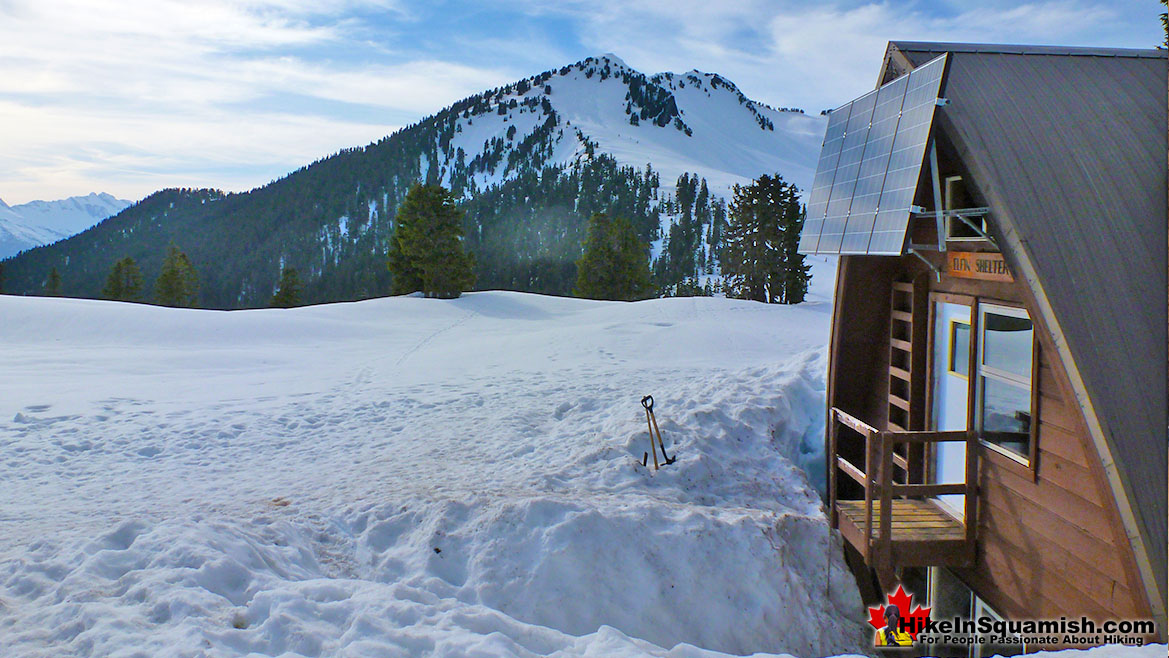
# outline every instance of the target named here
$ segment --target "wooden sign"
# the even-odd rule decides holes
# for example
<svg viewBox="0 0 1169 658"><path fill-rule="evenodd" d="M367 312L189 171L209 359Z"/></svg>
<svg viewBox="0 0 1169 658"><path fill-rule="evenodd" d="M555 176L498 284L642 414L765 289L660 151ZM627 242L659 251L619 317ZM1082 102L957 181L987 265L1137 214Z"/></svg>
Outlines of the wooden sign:
<svg viewBox="0 0 1169 658"><path fill-rule="evenodd" d="M946 257L946 273L953 277L1005 282L1013 282L1013 277L1001 253L957 252L947 252Z"/></svg>

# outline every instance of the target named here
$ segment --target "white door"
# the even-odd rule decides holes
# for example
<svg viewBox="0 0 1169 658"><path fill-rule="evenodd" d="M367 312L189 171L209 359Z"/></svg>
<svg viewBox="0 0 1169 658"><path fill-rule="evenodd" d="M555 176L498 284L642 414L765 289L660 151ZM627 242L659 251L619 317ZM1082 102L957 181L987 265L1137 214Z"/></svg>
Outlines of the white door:
<svg viewBox="0 0 1169 658"><path fill-rule="evenodd" d="M971 341L971 307L961 304L938 302L935 306L935 321L933 341L933 425L936 430L966 430L968 426L968 390ZM965 479L965 444L956 442L934 443L934 483L963 483ZM942 505L960 519L964 516L964 497L959 494L939 497Z"/></svg>

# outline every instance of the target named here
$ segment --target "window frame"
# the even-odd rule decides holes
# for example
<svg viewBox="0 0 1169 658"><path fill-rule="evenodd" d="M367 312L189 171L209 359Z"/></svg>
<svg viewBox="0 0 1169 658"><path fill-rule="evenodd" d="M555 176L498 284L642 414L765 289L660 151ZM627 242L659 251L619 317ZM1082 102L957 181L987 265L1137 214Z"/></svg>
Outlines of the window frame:
<svg viewBox="0 0 1169 658"><path fill-rule="evenodd" d="M956 318L951 318L949 324L947 338L948 342L947 349L947 355L946 372L966 380L970 380L970 364L967 357L966 374L953 369L955 364L954 353L956 330L956 325L962 325L966 327L968 332L968 340L974 338L973 324L972 321L966 321ZM967 346L969 351L970 345L968 341Z"/></svg>
<svg viewBox="0 0 1169 658"><path fill-rule="evenodd" d="M984 599L972 590L972 618L977 620L985 616L997 621L1005 621L1006 617L1000 613ZM987 655L1000 655L1003 648L1020 646L1023 651L1022 655L1027 653L1028 646L1025 642L1019 645L1010 644L1006 645L974 644L970 646L969 658L982 658ZM977 633L985 637L989 634Z"/></svg>
<svg viewBox="0 0 1169 658"><path fill-rule="evenodd" d="M1038 410L1037 387L1039 341L1036 323L1026 308L1002 302L979 299L976 312L977 322L974 361L976 369L970 380L972 403L972 427L979 435L979 443L995 455L1000 455L1030 471L1033 476L1036 471L1039 415ZM992 442L982 437L982 421L984 397L983 379L988 375L1001 383L1027 388L1031 419L1028 435L1028 455L1023 455ZM998 315L1028 319L1032 324L1031 361L1030 376L1025 378L1016 373L985 365L985 317L988 312Z"/></svg>

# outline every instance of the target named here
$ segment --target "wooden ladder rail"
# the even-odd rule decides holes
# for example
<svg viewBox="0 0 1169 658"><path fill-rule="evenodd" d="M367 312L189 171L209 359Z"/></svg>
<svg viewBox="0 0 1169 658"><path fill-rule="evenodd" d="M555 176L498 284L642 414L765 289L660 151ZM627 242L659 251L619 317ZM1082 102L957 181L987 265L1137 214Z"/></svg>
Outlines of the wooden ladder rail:
<svg viewBox="0 0 1169 658"><path fill-rule="evenodd" d="M915 293L913 283L896 281L892 285L889 298L890 314L888 333L889 337L889 357L887 403L887 429L896 431L900 430L921 429L913 425L912 405L915 380L914 363Z"/></svg>
<svg viewBox="0 0 1169 658"><path fill-rule="evenodd" d="M880 431L833 406L830 412L831 427L829 432L831 454L830 459L829 498L833 528L839 526L839 520L837 510L837 470L842 471L852 479L862 486L865 494L865 539L860 551L865 562L870 563L872 554L873 520L872 508L874 485L871 475L874 471L874 463L875 449L878 443L874 438L880 435ZM863 472L838 453L839 439L838 429L841 424L864 436L865 444L865 467Z"/></svg>

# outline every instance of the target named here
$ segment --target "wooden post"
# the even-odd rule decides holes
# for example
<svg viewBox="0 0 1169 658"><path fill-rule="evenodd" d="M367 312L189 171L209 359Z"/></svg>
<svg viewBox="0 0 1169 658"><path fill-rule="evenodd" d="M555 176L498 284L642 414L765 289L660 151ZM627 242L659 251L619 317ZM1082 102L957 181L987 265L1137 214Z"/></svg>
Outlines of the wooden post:
<svg viewBox="0 0 1169 658"><path fill-rule="evenodd" d="M864 475L865 503L865 538L863 556L866 563L870 563L872 551L872 539L873 521L872 516L874 456L874 442L872 433L865 433L865 471Z"/></svg>
<svg viewBox="0 0 1169 658"><path fill-rule="evenodd" d="M891 440L893 433L889 432L881 432L878 438L881 459L879 468L880 490L880 515L879 536L881 544L880 549L880 558L887 571L892 569L891 530L893 453L895 446Z"/></svg>
<svg viewBox="0 0 1169 658"><path fill-rule="evenodd" d="M913 321L911 368L911 385L910 389L911 415L911 426L906 428L910 430L928 430L926 402L929 378L928 360L932 357L932 350L928 348L930 344L929 335L931 329L930 316L929 291L932 278L928 271L920 274L913 281L914 288L912 309ZM906 483L926 483L925 475L926 461L925 456L926 444L907 444L905 454L909 467L906 474Z"/></svg>
<svg viewBox="0 0 1169 658"><path fill-rule="evenodd" d="M828 470L828 496L830 527L837 528L839 523L836 509L838 457L838 433L837 410L833 407L829 413L829 446L827 462Z"/></svg>
<svg viewBox="0 0 1169 658"><path fill-rule="evenodd" d="M967 432L966 447L964 511L965 534L967 558L972 565L974 560L975 552L976 531L978 523L977 515L978 473L978 457L979 443L975 432L971 430Z"/></svg>

